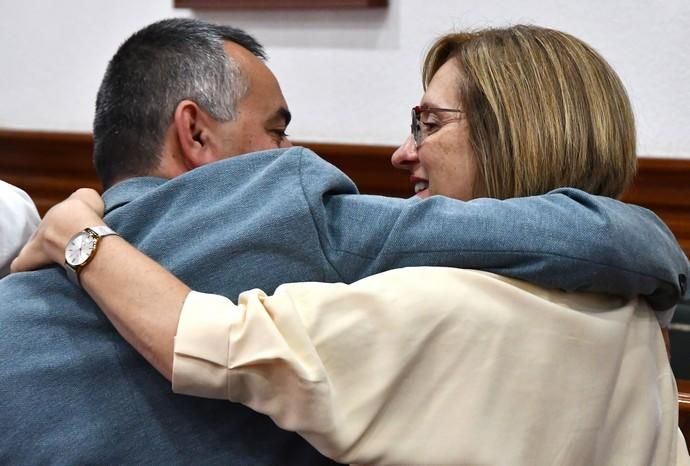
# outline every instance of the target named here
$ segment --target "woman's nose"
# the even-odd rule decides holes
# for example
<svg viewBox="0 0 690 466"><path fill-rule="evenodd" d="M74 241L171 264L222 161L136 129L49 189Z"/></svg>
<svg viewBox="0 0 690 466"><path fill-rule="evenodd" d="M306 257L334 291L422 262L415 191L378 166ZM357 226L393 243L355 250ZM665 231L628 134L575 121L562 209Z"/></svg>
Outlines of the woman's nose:
<svg viewBox="0 0 690 466"><path fill-rule="evenodd" d="M410 170L412 166L419 162L415 143L411 135L405 139L402 145L398 147L391 157L391 162L394 167L405 170Z"/></svg>

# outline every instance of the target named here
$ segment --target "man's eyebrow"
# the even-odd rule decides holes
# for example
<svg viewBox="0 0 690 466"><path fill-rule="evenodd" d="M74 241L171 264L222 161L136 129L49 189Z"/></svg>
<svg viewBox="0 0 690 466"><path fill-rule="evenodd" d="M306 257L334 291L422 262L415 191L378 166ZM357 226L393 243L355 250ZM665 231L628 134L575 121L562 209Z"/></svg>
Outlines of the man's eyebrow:
<svg viewBox="0 0 690 466"><path fill-rule="evenodd" d="M291 113L286 107L281 107L274 115L271 119L273 121L277 120L281 120L284 122L285 126L289 125L290 122L292 118Z"/></svg>

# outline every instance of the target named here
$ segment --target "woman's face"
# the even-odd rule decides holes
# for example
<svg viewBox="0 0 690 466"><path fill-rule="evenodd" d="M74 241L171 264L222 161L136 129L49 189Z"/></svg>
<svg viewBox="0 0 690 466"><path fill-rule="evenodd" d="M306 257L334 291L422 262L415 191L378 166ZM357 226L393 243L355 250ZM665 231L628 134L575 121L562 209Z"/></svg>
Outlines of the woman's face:
<svg viewBox="0 0 690 466"><path fill-rule="evenodd" d="M462 110L459 95L459 87L462 77L458 67L457 59L453 58L441 66L430 82L420 104L423 110L428 107L429 111L422 111L419 117L422 137L421 142L418 146L410 135L392 156L392 163L396 168L408 170L416 195L423 198L433 195L442 195L462 200L470 200L477 195L475 188L476 170L475 158L469 142L469 129L463 112L436 111L432 109L457 109Z"/></svg>

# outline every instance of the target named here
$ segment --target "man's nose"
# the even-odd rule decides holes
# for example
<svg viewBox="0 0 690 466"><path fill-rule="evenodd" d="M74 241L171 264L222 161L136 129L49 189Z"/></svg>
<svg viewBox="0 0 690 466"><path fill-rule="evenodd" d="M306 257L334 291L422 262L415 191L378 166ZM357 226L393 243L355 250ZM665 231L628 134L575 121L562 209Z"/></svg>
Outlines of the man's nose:
<svg viewBox="0 0 690 466"><path fill-rule="evenodd" d="M399 169L408 170L414 165L418 163L419 161L417 154L416 146L411 135L405 139L402 145L398 147L391 157L391 162L393 166Z"/></svg>

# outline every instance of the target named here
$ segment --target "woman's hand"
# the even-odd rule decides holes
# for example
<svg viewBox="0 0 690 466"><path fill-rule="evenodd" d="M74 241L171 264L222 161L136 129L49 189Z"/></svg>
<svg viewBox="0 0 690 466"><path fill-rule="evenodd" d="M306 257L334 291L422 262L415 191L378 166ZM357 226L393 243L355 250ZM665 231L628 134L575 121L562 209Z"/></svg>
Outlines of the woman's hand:
<svg viewBox="0 0 690 466"><path fill-rule="evenodd" d="M104 225L102 218L104 211L104 204L99 194L93 189L83 188L74 192L70 197L51 208L46 214L35 233L21 251L19 255L11 264L11 272L17 272L37 269L55 262L60 264L64 263L64 252L66 244L77 233L87 227Z"/></svg>

